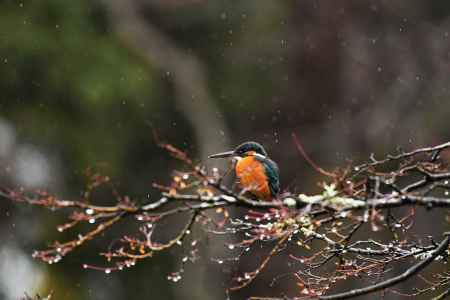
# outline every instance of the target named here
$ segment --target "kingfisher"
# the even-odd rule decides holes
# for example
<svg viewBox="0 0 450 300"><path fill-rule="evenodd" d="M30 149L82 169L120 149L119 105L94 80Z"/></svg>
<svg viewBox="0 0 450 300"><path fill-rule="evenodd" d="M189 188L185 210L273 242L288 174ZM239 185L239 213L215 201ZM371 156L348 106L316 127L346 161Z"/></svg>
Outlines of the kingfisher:
<svg viewBox="0 0 450 300"><path fill-rule="evenodd" d="M270 201L276 198L280 190L279 177L279 170L277 164L269 158L267 152L260 143L249 141L241 144L233 150L210 155L209 158L227 158L231 157L235 159L234 171L242 188L258 198L265 201Z"/></svg>

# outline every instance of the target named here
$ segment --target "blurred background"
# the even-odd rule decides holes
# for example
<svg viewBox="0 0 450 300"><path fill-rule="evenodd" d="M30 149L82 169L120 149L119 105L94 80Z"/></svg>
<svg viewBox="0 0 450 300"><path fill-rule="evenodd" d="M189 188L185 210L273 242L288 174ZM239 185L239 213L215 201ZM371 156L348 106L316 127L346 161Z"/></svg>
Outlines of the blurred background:
<svg viewBox="0 0 450 300"><path fill-rule="evenodd" d="M27 1L5 0L0 2L0 183L29 189L45 188L62 197L77 199L86 184L85 169L90 167L109 175L120 192L136 199L156 198L158 193L150 187L153 182L167 183L172 169L180 165L156 146L151 131L156 130L160 138L184 149L200 163L209 154L227 149L247 140L262 142L272 158L280 164L282 188L293 192L314 193L321 178L299 156L290 138L292 133L298 134L308 153L324 168L332 169L366 159L371 152L381 156L398 148L409 149L448 141L450 136L450 2L446 0L369 1L265 1L140 0L68 1L53 0ZM223 299L228 277L206 259L187 269L187 278L177 283L168 282L166 275L177 268L176 253L165 253L125 271L111 274L82 270L81 263L102 263L97 254L109 246L107 237L73 253L60 264L48 266L31 258L32 249L44 248L49 241L72 237L74 232L58 234L54 227L64 221L62 216L38 208L12 203L2 199L0 210L0 299L18 299L24 292L45 294L52 290L56 299ZM296 287L292 283L268 288L272 276L259 278L251 287L230 298L243 299L249 295L265 295ZM98 195L100 203L111 201L109 195ZM279 260L280 269L287 262Z"/></svg>

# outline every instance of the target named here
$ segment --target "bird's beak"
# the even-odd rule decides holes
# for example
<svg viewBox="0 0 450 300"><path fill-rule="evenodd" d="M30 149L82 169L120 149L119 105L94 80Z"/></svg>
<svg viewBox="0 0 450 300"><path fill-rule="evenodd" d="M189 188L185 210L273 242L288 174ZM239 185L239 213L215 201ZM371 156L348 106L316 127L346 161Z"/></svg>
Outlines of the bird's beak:
<svg viewBox="0 0 450 300"><path fill-rule="evenodd" d="M233 156L235 154L234 151L225 151L227 152L223 152L215 154L209 156L208 158L227 158Z"/></svg>

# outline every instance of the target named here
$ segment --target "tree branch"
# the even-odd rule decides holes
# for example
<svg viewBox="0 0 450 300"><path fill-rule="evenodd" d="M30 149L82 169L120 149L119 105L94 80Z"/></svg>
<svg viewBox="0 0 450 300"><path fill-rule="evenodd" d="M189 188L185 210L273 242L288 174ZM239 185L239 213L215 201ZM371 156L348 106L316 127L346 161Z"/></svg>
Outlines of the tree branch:
<svg viewBox="0 0 450 300"><path fill-rule="evenodd" d="M347 299L371 293L385 289L405 280L418 273L425 268L434 261L434 259L448 249L449 244L450 240L450 233L444 233L445 238L442 241L437 248L429 253L429 257L425 259L414 265L407 270L403 273L397 276L373 285L364 288L356 289L347 292L331 295L321 296L317 299L326 300L330 300Z"/></svg>

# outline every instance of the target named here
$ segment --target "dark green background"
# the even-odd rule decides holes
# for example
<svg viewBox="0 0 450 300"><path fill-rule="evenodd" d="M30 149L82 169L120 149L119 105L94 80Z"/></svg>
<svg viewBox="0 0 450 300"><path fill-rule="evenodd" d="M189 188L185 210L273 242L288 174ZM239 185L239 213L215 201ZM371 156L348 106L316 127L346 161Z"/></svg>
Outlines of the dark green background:
<svg viewBox="0 0 450 300"><path fill-rule="evenodd" d="M155 198L158 194L150 188L152 182L168 183L171 170L179 165L155 145L153 130L163 139L182 148L199 162L212 152L224 150L248 139L264 143L272 158L280 164L282 189L313 194L318 189L315 182L322 180L297 153L290 138L291 133L298 134L308 152L321 166L331 169L364 159L372 152L381 155L401 147L408 149L447 141L450 135L448 116L450 112L450 2L441 0L387 1L258 1L146 0L64 1L58 0L18 1L0 1L0 179L3 185L47 188L61 196L76 199L85 186L84 169L91 167L111 176L120 191L136 199ZM82 270L81 263L101 261L96 254L108 247L108 235L73 254L60 264L48 266L36 261L15 279L18 294L41 274L42 281L36 290L44 294L53 289L55 299L223 299L227 275L206 260L188 268L184 281L174 284L166 280L167 274L177 268L176 252L163 254L124 272L108 275L98 272ZM0 270L13 275L27 261L34 248L43 248L49 240L72 237L75 232L59 235L53 227L63 221L62 216L2 200ZM275 295L283 290L295 292L295 284L280 284L269 290L270 274L240 293L232 295L232 299L244 299L246 295ZM282 272L286 260L281 259L268 272ZM5 284L0 289L3 299L13 299ZM98 201L104 203L111 200L105 193L98 196ZM241 268L247 270L252 266L242 261ZM432 224L422 224L426 230L432 230ZM9 266L6 260L17 262Z"/></svg>

